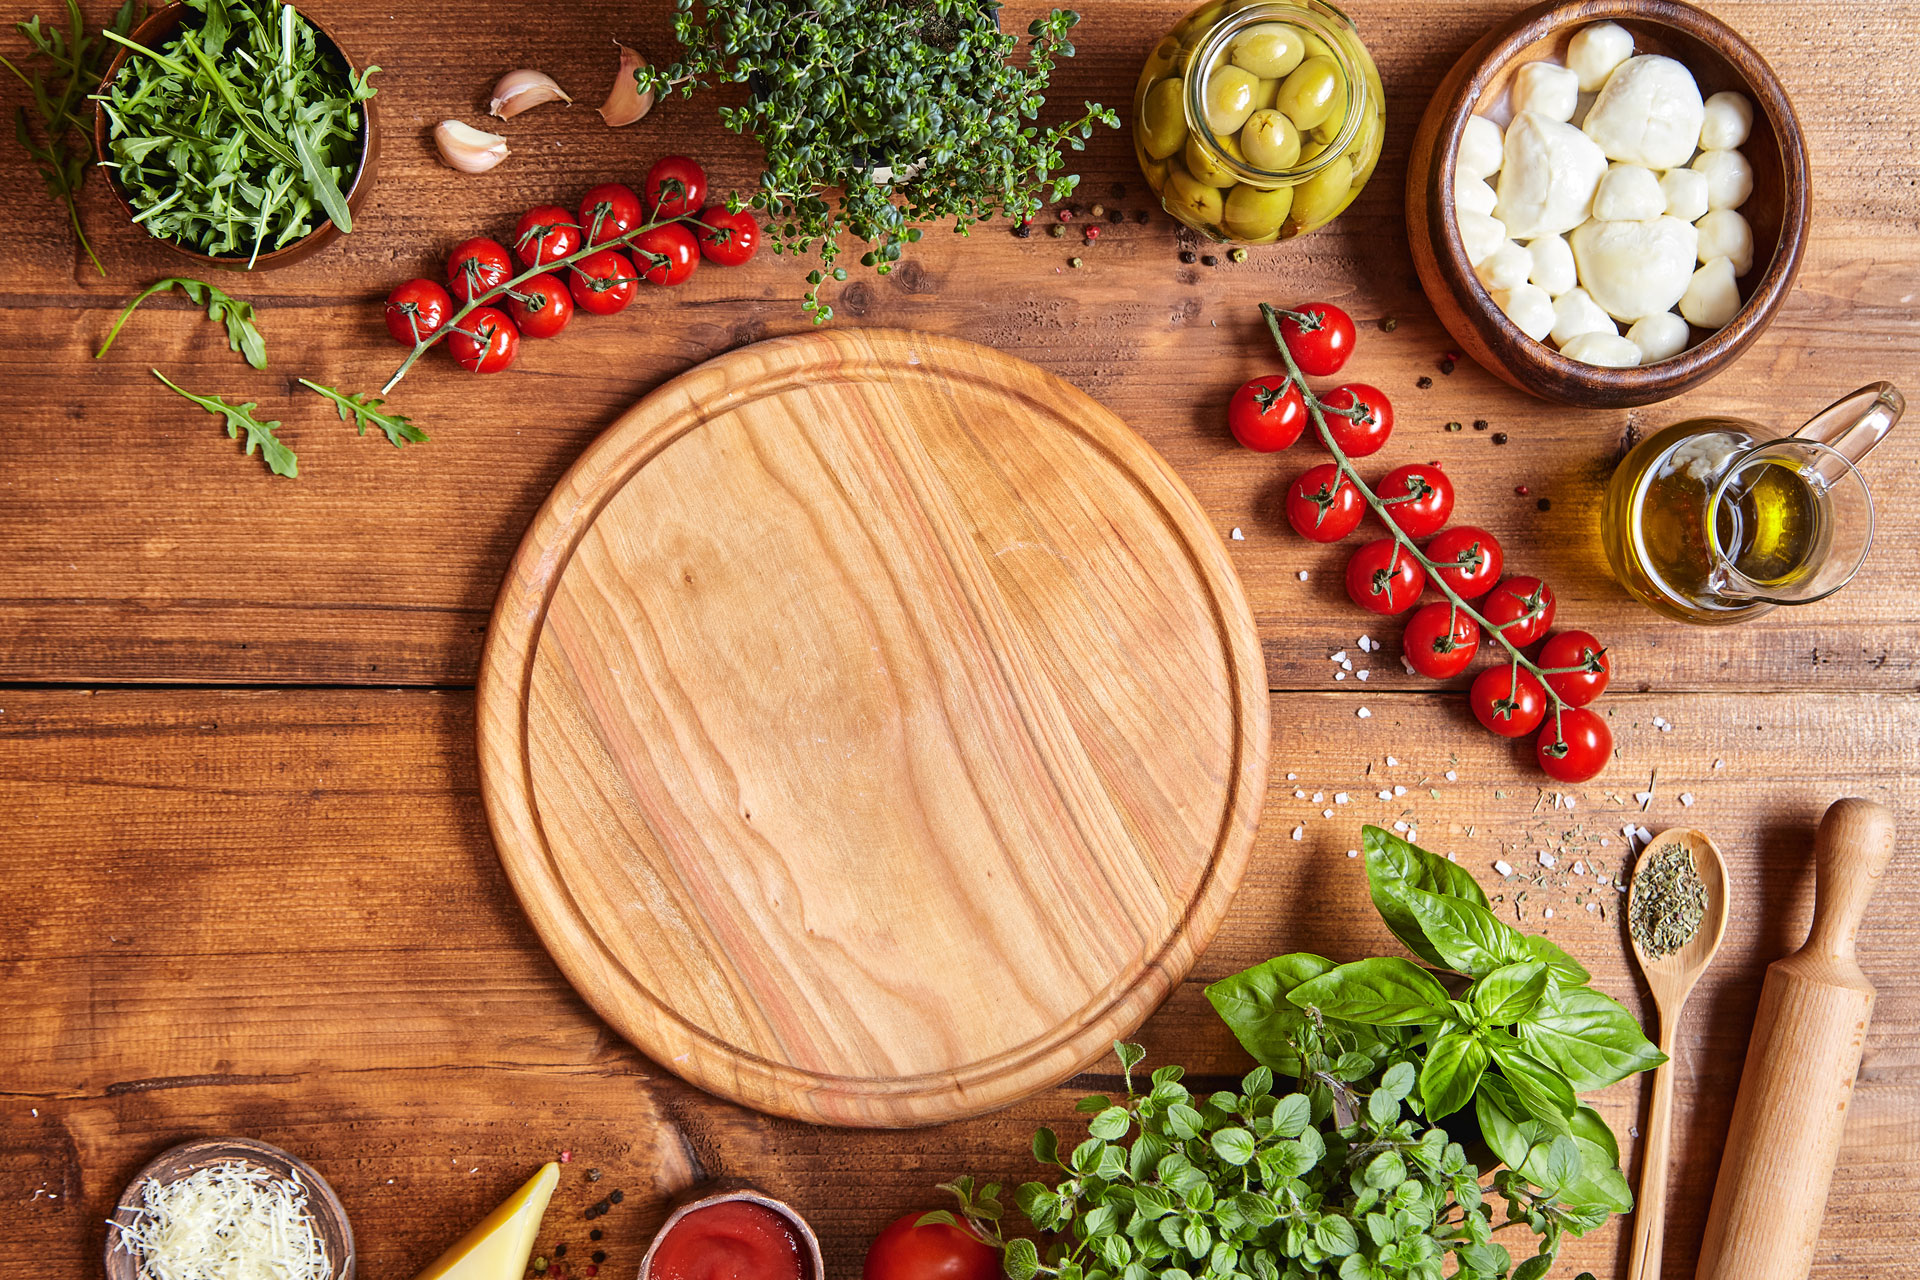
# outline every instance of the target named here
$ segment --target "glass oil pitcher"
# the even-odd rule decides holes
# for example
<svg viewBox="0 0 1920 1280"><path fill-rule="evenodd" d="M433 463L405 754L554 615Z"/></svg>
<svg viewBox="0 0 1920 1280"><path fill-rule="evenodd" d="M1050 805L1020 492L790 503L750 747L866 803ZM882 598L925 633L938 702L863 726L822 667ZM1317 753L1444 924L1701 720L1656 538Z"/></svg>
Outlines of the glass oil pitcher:
<svg viewBox="0 0 1920 1280"><path fill-rule="evenodd" d="M1748 620L1779 606L1823 600L1851 581L1869 551L1874 521L1870 493L1856 466L1890 430L1905 408L1903 396L1887 382L1861 388L1828 408L1789 436L1740 418L1700 418L1669 426L1637 444L1624 458L1610 481L1602 516L1603 542L1613 573L1632 595L1660 613L1691 623L1717 626Z"/></svg>

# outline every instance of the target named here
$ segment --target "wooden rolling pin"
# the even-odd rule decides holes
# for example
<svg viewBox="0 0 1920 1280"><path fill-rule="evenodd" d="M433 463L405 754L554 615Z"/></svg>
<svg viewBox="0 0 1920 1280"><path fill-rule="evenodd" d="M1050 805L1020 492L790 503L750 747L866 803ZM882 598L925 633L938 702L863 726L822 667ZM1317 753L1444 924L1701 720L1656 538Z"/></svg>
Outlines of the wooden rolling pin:
<svg viewBox="0 0 1920 1280"><path fill-rule="evenodd" d="M1850 797L1830 806L1816 836L1816 903L1808 942L1798 951L1768 968L1709 1217L1695 1280L1807 1280L1875 995L1854 958L1855 937L1862 915L1894 848L1894 815L1882 804Z"/></svg>

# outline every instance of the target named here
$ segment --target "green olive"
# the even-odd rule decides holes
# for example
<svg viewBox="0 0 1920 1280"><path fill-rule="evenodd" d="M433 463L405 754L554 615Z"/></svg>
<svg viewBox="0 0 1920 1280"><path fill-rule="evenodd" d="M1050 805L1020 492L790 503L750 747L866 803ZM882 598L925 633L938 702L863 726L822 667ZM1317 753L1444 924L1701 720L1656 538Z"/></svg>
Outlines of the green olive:
<svg viewBox="0 0 1920 1280"><path fill-rule="evenodd" d="M1259 242L1278 233L1293 204L1293 188L1265 191L1246 186L1240 186L1231 191L1224 202L1223 227L1233 239L1245 242Z"/></svg>
<svg viewBox="0 0 1920 1280"><path fill-rule="evenodd" d="M1332 49L1323 38L1309 31L1301 31L1305 58L1334 56Z"/></svg>
<svg viewBox="0 0 1920 1280"><path fill-rule="evenodd" d="M1217 153L1207 146L1197 132L1190 135L1183 153L1187 169L1195 179L1206 185L1223 189L1233 187L1239 180L1235 173L1225 166ZM1218 150L1235 161L1245 163L1240 148L1231 137L1217 138Z"/></svg>
<svg viewBox="0 0 1920 1280"><path fill-rule="evenodd" d="M1168 160L1142 160L1142 171L1149 186L1155 195L1160 195L1166 186L1170 166Z"/></svg>
<svg viewBox="0 0 1920 1280"><path fill-rule="evenodd" d="M1353 187L1353 167L1345 155L1341 155L1312 177L1293 189L1293 203L1289 220L1301 231L1311 231L1333 218L1351 198Z"/></svg>
<svg viewBox="0 0 1920 1280"><path fill-rule="evenodd" d="M1273 108L1281 82L1277 79L1262 79L1256 82L1253 97L1253 104L1255 111Z"/></svg>
<svg viewBox="0 0 1920 1280"><path fill-rule="evenodd" d="M1281 172L1293 167L1300 157L1301 141L1298 129L1284 113L1273 109L1257 110L1248 120L1239 136L1240 149L1247 163L1256 168L1272 172Z"/></svg>
<svg viewBox="0 0 1920 1280"><path fill-rule="evenodd" d="M1377 111L1368 111L1365 116L1352 144L1348 148L1346 154L1354 169L1356 185L1364 184L1376 166L1381 153L1383 116Z"/></svg>
<svg viewBox="0 0 1920 1280"><path fill-rule="evenodd" d="M1205 91L1205 112L1208 125L1216 135L1227 135L1237 132L1256 108L1255 95L1259 80L1249 72L1232 65L1217 66L1209 75Z"/></svg>
<svg viewBox="0 0 1920 1280"><path fill-rule="evenodd" d="M1331 57L1317 56L1305 60L1284 80L1274 106L1286 114L1303 131L1314 129L1328 119L1339 101L1345 99L1339 66Z"/></svg>
<svg viewBox="0 0 1920 1280"><path fill-rule="evenodd" d="M1186 142L1188 131L1184 103L1184 81L1177 77L1160 81L1149 89L1143 101L1137 131L1142 146L1153 159L1165 159L1180 151Z"/></svg>
<svg viewBox="0 0 1920 1280"><path fill-rule="evenodd" d="M1319 158L1328 148L1329 144L1323 141L1316 140L1309 138L1303 139L1299 156L1296 162L1296 167L1307 167Z"/></svg>
<svg viewBox="0 0 1920 1280"><path fill-rule="evenodd" d="M1181 220L1197 227L1210 227L1219 224L1223 213L1223 199L1220 189L1199 182L1183 166L1173 165L1170 169L1163 202L1168 212Z"/></svg>
<svg viewBox="0 0 1920 1280"><path fill-rule="evenodd" d="M1299 29L1291 25L1277 22L1266 22L1249 26L1235 36L1228 49L1228 56L1233 64L1261 78L1281 78L1293 71L1305 57L1305 44Z"/></svg>

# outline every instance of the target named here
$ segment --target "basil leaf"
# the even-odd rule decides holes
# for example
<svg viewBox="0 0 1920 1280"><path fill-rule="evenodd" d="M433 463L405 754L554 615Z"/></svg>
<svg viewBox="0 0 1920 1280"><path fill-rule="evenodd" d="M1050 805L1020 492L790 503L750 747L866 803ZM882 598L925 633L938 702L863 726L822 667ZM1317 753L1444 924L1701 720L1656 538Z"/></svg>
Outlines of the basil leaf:
<svg viewBox="0 0 1920 1280"><path fill-rule="evenodd" d="M1524 944L1524 935L1498 919L1487 908L1465 900L1403 884L1383 884L1380 894L1391 900L1418 923L1427 942L1441 958L1443 966L1478 978L1506 965L1532 960Z"/></svg>
<svg viewBox="0 0 1920 1280"><path fill-rule="evenodd" d="M1422 1025L1449 1020L1452 1014L1446 992L1427 972L1401 958L1378 957L1342 965L1291 990L1286 998L1296 1006L1317 1008L1325 1017L1368 1025Z"/></svg>
<svg viewBox="0 0 1920 1280"><path fill-rule="evenodd" d="M1490 1046L1493 1059L1514 1090L1523 1110L1532 1118L1544 1120L1563 1131L1568 1127L1568 1120L1578 1105L1574 1092L1566 1079L1551 1067L1526 1052L1511 1048L1495 1039Z"/></svg>
<svg viewBox="0 0 1920 1280"><path fill-rule="evenodd" d="M1430 853L1381 828L1369 825L1363 828L1362 844L1365 852L1370 896L1390 930L1416 955L1436 966L1447 963L1429 942L1419 922L1403 905L1384 891L1386 885L1399 885L1456 898L1484 908L1490 904L1477 883L1466 869Z"/></svg>
<svg viewBox="0 0 1920 1280"><path fill-rule="evenodd" d="M1484 1044L1470 1033L1456 1032L1444 1036L1432 1047L1421 1070L1419 1084L1424 1111L1429 1121L1436 1121L1459 1110L1473 1097L1490 1060L1489 1052Z"/></svg>
<svg viewBox="0 0 1920 1280"><path fill-rule="evenodd" d="M1616 1164L1600 1146L1576 1135L1569 1140L1577 1154L1576 1169L1557 1188L1557 1198L1561 1204L1577 1209L1600 1210L1610 1213L1632 1212L1634 1200L1631 1189Z"/></svg>
<svg viewBox="0 0 1920 1280"><path fill-rule="evenodd" d="M1554 1258L1551 1254L1543 1253L1525 1260L1512 1272L1510 1280L1544 1280L1551 1270Z"/></svg>
<svg viewBox="0 0 1920 1280"><path fill-rule="evenodd" d="M1528 1052L1561 1073L1576 1091L1593 1091L1665 1062L1667 1058L1646 1038L1634 1017L1613 999L1586 986L1558 992L1546 999L1518 1027L1517 1034Z"/></svg>
<svg viewBox="0 0 1920 1280"><path fill-rule="evenodd" d="M1563 988L1583 986L1590 981L1590 973L1562 949L1544 935L1526 935L1522 942L1531 957L1547 964L1553 983Z"/></svg>
<svg viewBox="0 0 1920 1280"><path fill-rule="evenodd" d="M1606 1122L1595 1109L1583 1105L1577 1108L1571 1119L1571 1132L1575 1138L1594 1145L1603 1151L1611 1163L1617 1165L1619 1161L1619 1150L1615 1136Z"/></svg>
<svg viewBox="0 0 1920 1280"><path fill-rule="evenodd" d="M1523 1109L1511 1084L1501 1075L1487 1073L1482 1076L1475 1094L1476 1115L1483 1138L1501 1162L1516 1170L1525 1160L1532 1143Z"/></svg>
<svg viewBox="0 0 1920 1280"><path fill-rule="evenodd" d="M1284 1075L1298 1075L1301 1067L1294 1049L1294 1038L1304 1023L1304 1014L1285 997L1294 988L1335 968L1334 961L1308 953L1295 953L1274 958L1209 985L1204 991L1215 1010L1250 1055L1258 1062Z"/></svg>
<svg viewBox="0 0 1920 1280"><path fill-rule="evenodd" d="M1519 1022L1540 1003L1548 984L1548 968L1543 962L1533 961L1506 965L1489 973L1474 984L1469 993L1469 1000L1474 1010L1489 1024L1504 1026Z"/></svg>

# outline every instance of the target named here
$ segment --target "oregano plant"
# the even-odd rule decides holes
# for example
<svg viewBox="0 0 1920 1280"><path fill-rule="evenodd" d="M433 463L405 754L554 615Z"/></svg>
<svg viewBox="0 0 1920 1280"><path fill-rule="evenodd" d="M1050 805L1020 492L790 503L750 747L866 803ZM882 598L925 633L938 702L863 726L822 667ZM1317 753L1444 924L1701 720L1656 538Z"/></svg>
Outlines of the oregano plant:
<svg viewBox="0 0 1920 1280"><path fill-rule="evenodd" d="M1078 176L1064 173L1064 150L1082 151L1096 124L1119 127L1118 113L1088 101L1074 118L1047 127L1038 123L1057 60L1074 54L1068 34L1079 14L1058 8L1031 23L1025 66L1010 61L1020 41L999 29L997 0L818 0L801 7L779 0L678 0L673 32L685 50L678 63L636 70L639 92L692 94L698 86L750 85L749 101L718 111L728 129L757 138L767 153L759 190L739 201L763 212L769 243L776 253L817 254L821 265L809 273L804 305L818 322L831 318L832 308L819 297L822 284L848 275L837 263L843 233L867 243L860 262L885 275L901 260L904 246L922 238L919 223L949 223L957 234L997 215L1030 221L1046 199L1063 200L1077 187Z"/></svg>

